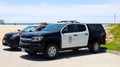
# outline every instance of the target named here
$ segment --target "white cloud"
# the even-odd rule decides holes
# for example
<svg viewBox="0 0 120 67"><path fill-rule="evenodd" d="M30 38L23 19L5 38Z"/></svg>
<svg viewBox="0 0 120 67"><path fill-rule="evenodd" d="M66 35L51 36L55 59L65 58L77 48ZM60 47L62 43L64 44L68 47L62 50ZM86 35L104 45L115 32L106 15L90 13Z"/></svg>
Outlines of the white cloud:
<svg viewBox="0 0 120 67"><path fill-rule="evenodd" d="M59 20L70 19L76 19L82 22L107 22L105 23L109 22L113 22L113 15L116 14L118 15L118 21L120 21L120 5L109 5L111 4L105 5L71 5L67 6L49 5L45 4L47 5L0 5L0 18L4 19L7 22L35 22L46 21L51 22Z"/></svg>

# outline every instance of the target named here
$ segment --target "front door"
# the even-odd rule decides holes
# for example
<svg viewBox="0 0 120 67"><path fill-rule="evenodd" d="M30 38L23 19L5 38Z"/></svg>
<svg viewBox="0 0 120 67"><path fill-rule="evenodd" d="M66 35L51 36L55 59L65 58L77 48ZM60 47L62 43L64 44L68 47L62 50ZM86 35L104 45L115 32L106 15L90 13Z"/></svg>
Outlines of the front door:
<svg viewBox="0 0 120 67"><path fill-rule="evenodd" d="M71 25L67 25L63 30L61 35L62 37L62 48L68 48L75 47L77 43L77 38L76 29L74 24L69 24Z"/></svg>

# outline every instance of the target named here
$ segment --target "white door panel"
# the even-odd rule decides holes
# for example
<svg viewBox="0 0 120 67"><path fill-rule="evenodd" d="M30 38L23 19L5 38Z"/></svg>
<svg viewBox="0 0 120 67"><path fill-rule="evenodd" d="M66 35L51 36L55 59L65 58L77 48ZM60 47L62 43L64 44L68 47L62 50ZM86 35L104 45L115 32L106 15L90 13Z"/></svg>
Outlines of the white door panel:
<svg viewBox="0 0 120 67"><path fill-rule="evenodd" d="M76 33L64 33L66 34L62 34L62 48L66 48L75 47L77 43L77 37L76 35L75 37Z"/></svg>
<svg viewBox="0 0 120 67"><path fill-rule="evenodd" d="M76 46L87 46L89 35L87 31L83 31L85 32L79 32L78 35L78 41Z"/></svg>

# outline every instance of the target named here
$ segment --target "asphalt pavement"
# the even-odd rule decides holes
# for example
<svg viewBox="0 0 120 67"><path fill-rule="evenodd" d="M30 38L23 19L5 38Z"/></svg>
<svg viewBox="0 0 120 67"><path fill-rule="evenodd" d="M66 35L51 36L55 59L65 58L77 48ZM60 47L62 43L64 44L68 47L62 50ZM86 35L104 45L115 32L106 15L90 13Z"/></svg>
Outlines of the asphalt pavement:
<svg viewBox="0 0 120 67"><path fill-rule="evenodd" d="M0 67L120 67L120 57L119 55L111 54L113 53L108 53L104 50L103 50L96 54L92 54L87 50L89 49L79 49L81 50L74 52L76 51L67 51L61 52L58 58L54 60L46 60L44 59L42 54L40 54L33 56L29 56L27 53L19 51L20 50L11 50L10 48L6 47L1 44L0 45Z"/></svg>

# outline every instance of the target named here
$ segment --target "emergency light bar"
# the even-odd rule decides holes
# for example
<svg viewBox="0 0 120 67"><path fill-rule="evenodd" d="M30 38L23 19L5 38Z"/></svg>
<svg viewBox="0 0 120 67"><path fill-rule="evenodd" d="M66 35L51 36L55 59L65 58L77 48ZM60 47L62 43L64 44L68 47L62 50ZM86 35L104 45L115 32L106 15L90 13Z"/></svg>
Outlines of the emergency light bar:
<svg viewBox="0 0 120 67"><path fill-rule="evenodd" d="M81 23L76 21L77 20L62 20L64 21L59 21L56 23Z"/></svg>

